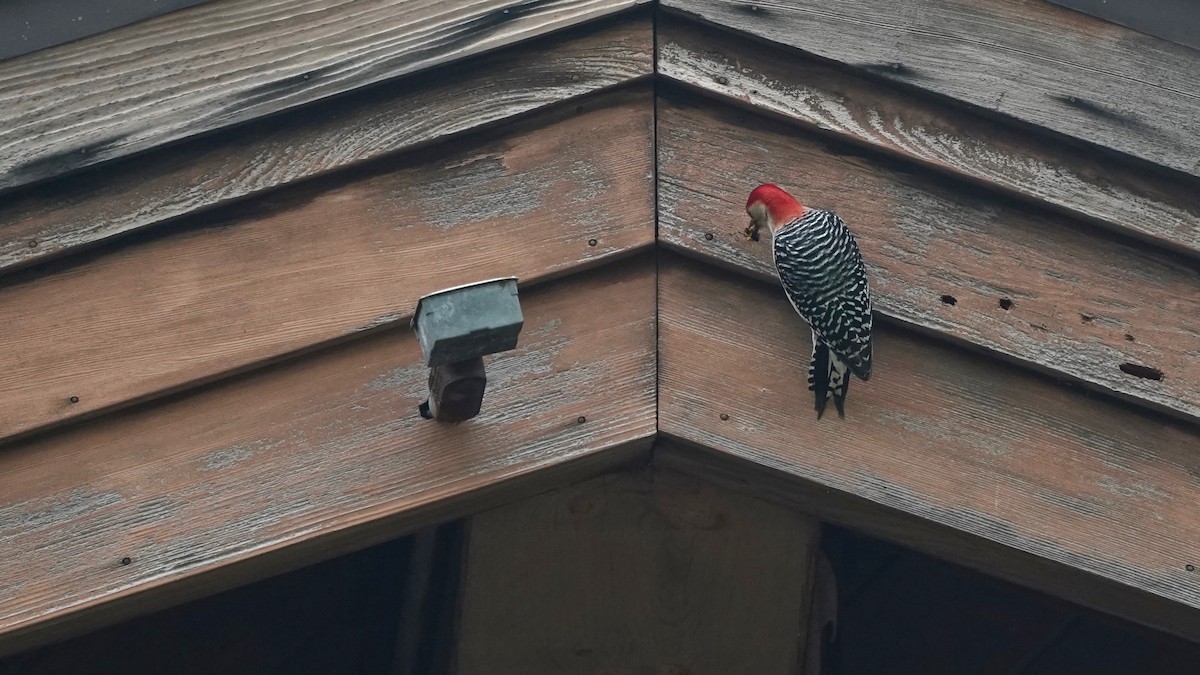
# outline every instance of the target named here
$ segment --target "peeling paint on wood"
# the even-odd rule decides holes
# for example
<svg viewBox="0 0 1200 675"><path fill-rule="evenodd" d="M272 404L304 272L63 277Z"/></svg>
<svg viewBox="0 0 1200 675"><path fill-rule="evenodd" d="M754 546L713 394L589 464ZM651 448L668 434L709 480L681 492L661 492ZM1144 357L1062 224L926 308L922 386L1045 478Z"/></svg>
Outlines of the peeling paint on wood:
<svg viewBox="0 0 1200 675"><path fill-rule="evenodd" d="M442 0L385 0L366 5L349 0L222 0L0 63L0 189L14 187L274 113L377 82L415 72L632 7L640 0L489 0L449 2Z"/></svg>
<svg viewBox="0 0 1200 675"><path fill-rule="evenodd" d="M1200 501L1198 428L1119 403L1087 397L1010 366L883 324L877 328L877 376L852 386L845 420L815 420L805 382L810 335L779 290L668 255L660 264L660 432L760 466L745 475L773 474L814 485L803 500L816 514L975 566L1106 611L1113 611L1196 639L1200 604L1200 577L1187 571L1184 564L1200 555L1200 521L1193 506ZM1030 564L1018 551L1076 570L1072 575L1042 563ZM938 525L963 533L956 540ZM1136 591L1096 592L1109 586ZM989 550L974 538L1001 545Z"/></svg>
<svg viewBox="0 0 1200 675"><path fill-rule="evenodd" d="M170 230L61 263L49 270L31 269L0 287L0 315L21 330L0 334L0 347L9 366L0 371L0 438L189 386L409 316L421 294L488 277L518 276L524 285L654 243L652 168L652 105L648 86L613 92L576 110L560 109L486 139L470 138L347 175L284 189L175 226ZM604 241L604 249L587 246L589 236Z"/></svg>
<svg viewBox="0 0 1200 675"><path fill-rule="evenodd" d="M417 416L426 376L416 339L408 332L382 332L163 403L125 412L7 448L0 455L0 509L5 556L22 564L0 566L0 652L8 652L390 539L411 528L495 505L498 497L529 494L618 465L648 447L655 430L655 269L645 256L522 294L529 327L518 348L488 362L496 377L489 385L481 416L462 425L438 425Z"/></svg>
<svg viewBox="0 0 1200 675"><path fill-rule="evenodd" d="M883 156L861 155L856 149L740 110L678 96L658 102L660 239L667 244L765 279L774 275L767 241L749 242L743 235L745 194L760 182L778 182L808 205L836 210L854 230L868 266L878 311L912 325L949 336L1016 361L1188 419L1200 419L1200 362L1188 355L1200 346L1195 317L1200 315L1200 269L1191 261L1022 205ZM1164 373L1161 381L1133 376L1122 370L1122 363L1144 364ZM1080 322L1079 315L1104 316L1106 321ZM701 235L715 231L711 242Z"/></svg>
<svg viewBox="0 0 1200 675"><path fill-rule="evenodd" d="M690 24L668 15L658 22L658 69L664 76L818 128L851 141L864 143L1081 216L1105 226L1200 257L1200 192L1193 181L1174 175L1150 173L1137 163L1119 161L1048 134L1034 137L1028 129L996 121L901 87L889 86L822 62L719 31Z"/></svg>
<svg viewBox="0 0 1200 675"><path fill-rule="evenodd" d="M748 33L936 94L948 97L1195 176L1200 176L1200 81L1200 52L1045 3L1020 0L905 0L883 3L872 0L849 0L837 3L776 2L763 5L765 12L743 12L738 0L664 0L663 5L713 23Z"/></svg>

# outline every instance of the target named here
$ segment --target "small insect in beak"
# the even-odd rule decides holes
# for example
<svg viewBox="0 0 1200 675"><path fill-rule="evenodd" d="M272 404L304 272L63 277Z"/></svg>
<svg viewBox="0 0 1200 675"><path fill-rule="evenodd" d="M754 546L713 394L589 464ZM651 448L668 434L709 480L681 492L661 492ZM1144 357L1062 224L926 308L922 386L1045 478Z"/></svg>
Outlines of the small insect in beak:
<svg viewBox="0 0 1200 675"><path fill-rule="evenodd" d="M752 219L749 225L744 230L744 235L749 239L753 241L759 241L759 234L760 224L756 219Z"/></svg>

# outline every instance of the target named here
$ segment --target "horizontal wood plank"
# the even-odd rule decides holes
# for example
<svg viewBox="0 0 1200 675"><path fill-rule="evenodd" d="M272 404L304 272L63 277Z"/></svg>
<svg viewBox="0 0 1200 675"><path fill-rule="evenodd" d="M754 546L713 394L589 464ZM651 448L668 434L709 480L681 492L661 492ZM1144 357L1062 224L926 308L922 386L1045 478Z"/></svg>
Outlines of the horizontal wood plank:
<svg viewBox="0 0 1200 675"><path fill-rule="evenodd" d="M882 3L871 0L848 0L834 4L782 0L750 4L739 0L664 0L661 5L774 42L783 44L941 96L945 96L1195 176L1200 172L1200 52L1043 2L1019 0L900 0Z"/></svg>
<svg viewBox="0 0 1200 675"><path fill-rule="evenodd" d="M414 336L408 330L387 331L157 404L124 412L5 449L0 455L0 539L6 564L0 567L0 652L10 652L381 542L420 526L477 511L611 469L646 452L655 429L655 274L653 261L645 256L522 293L525 325L517 350L488 357L488 389L480 417L456 426L420 419L416 407L426 394L427 374Z"/></svg>
<svg viewBox="0 0 1200 675"><path fill-rule="evenodd" d="M0 199L0 272L94 244L104 239L387 154L409 149L652 73L652 41L649 15L640 13L560 36L552 36L319 103L223 132L115 162Z"/></svg>
<svg viewBox="0 0 1200 675"><path fill-rule="evenodd" d="M1193 261L1030 207L905 163L738 109L681 95L658 101L660 239L665 243L766 279L774 275L768 235L756 243L744 238L746 195L759 182L778 182L809 206L832 209L842 216L856 235L868 266L877 310L911 325L949 336L1004 357L1188 419L1200 419L1200 287L1200 269Z"/></svg>
<svg viewBox="0 0 1200 675"><path fill-rule="evenodd" d="M770 47L731 32L705 27L666 14L658 23L658 71L667 78L820 129L836 137L878 148L1045 205L1192 256L1200 256L1200 193L1196 181L1175 175L1149 173L1138 163L1112 161L1053 134L1032 135L1027 128L1001 122L904 87L881 83L878 79L776 47Z"/></svg>
<svg viewBox="0 0 1200 675"><path fill-rule="evenodd" d="M277 112L380 81L404 75L632 7L641 0L455 0L380 0L368 3L345 0L220 0L51 49L0 62L0 189L17 186Z"/></svg>
<svg viewBox="0 0 1200 675"><path fill-rule="evenodd" d="M1087 397L1039 376L884 323L876 334L876 371L870 381L851 384L845 420L829 415L818 422L806 384L810 333L778 289L671 255L660 262L660 434L711 450L686 449L675 459L656 452L656 460L724 483L739 484L759 496L773 494L819 516L1091 606L1197 639L1200 629L1200 519L1193 505L1200 499L1200 434L1197 427L1123 404Z"/></svg>
<svg viewBox="0 0 1200 675"><path fill-rule="evenodd" d="M0 438L187 387L304 349L408 318L421 294L484 278L514 275L527 284L651 245L654 241L652 167L652 110L649 87L637 87L533 119L499 137L469 138L357 174L286 188L144 239L63 263L52 273L33 267L0 289L0 314L13 329L0 334L6 367L0 370Z"/></svg>
<svg viewBox="0 0 1200 675"><path fill-rule="evenodd" d="M542 675L564 673L661 673L795 675L803 656L804 623L810 601L811 562L817 546L818 522L781 506L716 487L673 471L645 470L600 477L476 515L470 518L455 672L461 675Z"/></svg>

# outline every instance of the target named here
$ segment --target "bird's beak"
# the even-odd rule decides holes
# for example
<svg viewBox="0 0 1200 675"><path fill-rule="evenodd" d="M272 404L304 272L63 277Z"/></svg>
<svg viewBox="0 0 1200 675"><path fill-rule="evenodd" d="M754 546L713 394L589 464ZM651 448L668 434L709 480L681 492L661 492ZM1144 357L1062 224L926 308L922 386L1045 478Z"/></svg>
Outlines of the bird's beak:
<svg viewBox="0 0 1200 675"><path fill-rule="evenodd" d="M759 241L759 230L761 225L757 219L752 218L750 224L745 228L744 233L747 238L753 241Z"/></svg>

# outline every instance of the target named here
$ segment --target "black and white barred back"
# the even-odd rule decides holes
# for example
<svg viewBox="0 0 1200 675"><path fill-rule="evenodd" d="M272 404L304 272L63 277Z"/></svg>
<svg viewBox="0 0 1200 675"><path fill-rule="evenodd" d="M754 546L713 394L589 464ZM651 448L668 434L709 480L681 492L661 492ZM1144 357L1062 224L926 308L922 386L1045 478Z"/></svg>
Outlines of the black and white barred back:
<svg viewBox="0 0 1200 675"><path fill-rule="evenodd" d="M833 212L808 208L802 216L777 229L773 244L774 260L785 292L795 309L810 325L813 335L813 350L809 376L809 389L815 392L815 405L819 419L829 398L833 397L839 416L844 417L844 404L851 372L864 380L870 379L872 363L871 331L872 327L872 308L866 271L855 239L842 220Z"/></svg>

